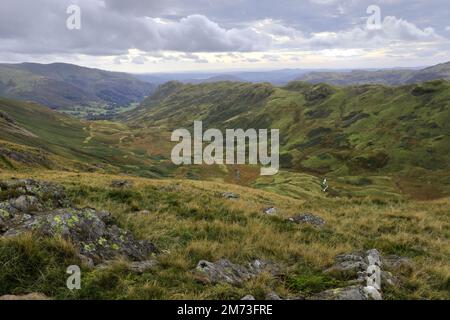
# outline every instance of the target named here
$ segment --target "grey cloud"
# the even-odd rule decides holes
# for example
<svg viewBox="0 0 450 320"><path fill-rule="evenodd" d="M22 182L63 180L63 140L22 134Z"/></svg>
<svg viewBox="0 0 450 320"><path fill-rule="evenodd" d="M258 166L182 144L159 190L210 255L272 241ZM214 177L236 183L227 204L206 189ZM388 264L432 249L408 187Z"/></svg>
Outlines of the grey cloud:
<svg viewBox="0 0 450 320"><path fill-rule="evenodd" d="M271 0L241 0L237 1L211 0L184 1L178 0L153 1L139 0L43 0L37 1L15 0L1 0L0 5L0 45L3 57L6 53L29 54L75 54L124 56L134 47L151 55L156 59L159 51L177 51L186 53L205 52L238 52L280 50L286 49L317 50L327 48L363 48L389 45L393 42L441 42L444 37L437 32L448 29L449 6L446 0L419 1L393 0L313 0L305 1L285 0L275 5ZM378 32L365 29L366 9L369 4L378 4L382 7L383 29ZM66 7L73 3L80 5L82 12L82 30L68 30L65 26L67 17ZM197 62L207 62L204 58L183 58ZM179 59L179 57L163 56L159 59ZM143 58L139 58L134 63L144 62ZM124 60L120 58L115 61L119 63Z"/></svg>

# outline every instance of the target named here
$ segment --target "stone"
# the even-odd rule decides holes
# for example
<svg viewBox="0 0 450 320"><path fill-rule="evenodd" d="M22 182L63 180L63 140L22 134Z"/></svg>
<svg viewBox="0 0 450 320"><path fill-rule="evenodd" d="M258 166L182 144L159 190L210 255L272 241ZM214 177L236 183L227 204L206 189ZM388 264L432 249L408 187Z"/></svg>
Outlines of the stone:
<svg viewBox="0 0 450 320"><path fill-rule="evenodd" d="M144 260L146 261L141 261L131 262L129 266L129 269L133 272L140 274L141 274L153 268L158 265L158 262L155 260Z"/></svg>
<svg viewBox="0 0 450 320"><path fill-rule="evenodd" d="M128 232L115 225L113 216L110 212L91 208L76 208L71 206L62 187L51 183L32 180L10 180L8 181L0 181L1 195L8 194L12 197L7 201L0 202L0 234L4 237L13 237L25 232L34 231L38 236L51 237L60 236L69 241L75 246L80 254L80 258L85 265L89 267L119 257L123 257L133 261L146 261L151 254L159 252L156 246L147 240L137 240ZM137 270L144 268L144 264L136 267Z"/></svg>
<svg viewBox="0 0 450 320"><path fill-rule="evenodd" d="M238 199L239 197L240 196L232 192L224 192L223 194L222 192L222 197L228 199Z"/></svg>
<svg viewBox="0 0 450 320"><path fill-rule="evenodd" d="M235 264L226 259L221 259L213 263L213 262L203 260L199 261L194 272L199 276L203 282L214 283L225 282L234 285L239 285L263 272L274 272L275 267L274 264L260 260L256 260L251 262L246 266Z"/></svg>
<svg viewBox="0 0 450 320"><path fill-rule="evenodd" d="M20 295L6 295L0 296L0 300L51 300L51 299L43 294L39 293L28 293L30 294Z"/></svg>
<svg viewBox="0 0 450 320"><path fill-rule="evenodd" d="M247 295L242 298L240 299L243 300L256 300L254 296L252 295Z"/></svg>
<svg viewBox="0 0 450 320"><path fill-rule="evenodd" d="M265 300L282 300L277 293L276 293L272 291L270 292L268 292L265 297Z"/></svg>
<svg viewBox="0 0 450 320"><path fill-rule="evenodd" d="M126 188L131 187L133 186L133 182L128 180L113 180L111 183L111 187L116 188Z"/></svg>
<svg viewBox="0 0 450 320"><path fill-rule="evenodd" d="M388 255L390 256L383 257L382 260L384 265L387 270L394 271L405 274L410 274L413 270L413 263L411 259L406 257L403 257L395 255Z"/></svg>
<svg viewBox="0 0 450 320"><path fill-rule="evenodd" d="M312 300L368 300L368 297L362 286L351 286L347 287L333 289L330 289L317 294L310 298Z"/></svg>
<svg viewBox="0 0 450 320"><path fill-rule="evenodd" d="M43 210L44 206L40 202L35 196L27 195L22 195L17 198L9 200L11 206L20 211L27 212L38 212Z"/></svg>
<svg viewBox="0 0 450 320"><path fill-rule="evenodd" d="M303 214L288 218L288 221L293 222L299 224L310 224L314 226L323 226L325 223L325 221L321 218L308 213L304 214Z"/></svg>
<svg viewBox="0 0 450 320"><path fill-rule="evenodd" d="M367 286L363 288L363 290L369 300L383 300L381 294L377 288L372 286Z"/></svg>
<svg viewBox="0 0 450 320"><path fill-rule="evenodd" d="M359 278L361 275L358 273L367 271L368 264L365 260L364 253L360 252L349 254L344 254L336 256L334 265L325 271L325 273L337 278L342 279L350 279Z"/></svg>
<svg viewBox="0 0 450 320"><path fill-rule="evenodd" d="M277 210L276 208L272 206L273 207L270 207L263 209L264 214L271 215L275 215L277 214Z"/></svg>

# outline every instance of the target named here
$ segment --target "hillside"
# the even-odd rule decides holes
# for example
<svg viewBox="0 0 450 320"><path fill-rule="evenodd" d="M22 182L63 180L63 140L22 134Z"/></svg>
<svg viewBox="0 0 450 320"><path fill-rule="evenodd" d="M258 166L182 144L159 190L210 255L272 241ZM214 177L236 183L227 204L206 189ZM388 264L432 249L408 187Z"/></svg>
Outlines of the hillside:
<svg viewBox="0 0 450 320"><path fill-rule="evenodd" d="M124 125L105 121L91 122L71 117L33 103L28 103L0 98L0 169L19 171L35 168L59 170L101 172L120 172L151 177L157 177L163 174L160 170L155 170L153 164L160 161L147 154L145 150L140 150L128 146L125 140L132 132Z"/></svg>
<svg viewBox="0 0 450 320"><path fill-rule="evenodd" d="M20 64L0 64L0 96L31 101L59 110L66 111L78 116L113 115L118 111L140 101L152 91L154 85L137 79L133 76L123 73L112 72L82 67L74 65L59 63L47 64L24 63Z"/></svg>
<svg viewBox="0 0 450 320"><path fill-rule="evenodd" d="M391 69L370 71L364 70L356 70L344 72L313 72L307 73L298 77L297 80L315 84L320 83L342 86L368 84L399 85L411 84L440 79L450 80L450 62L445 63L418 70L404 69Z"/></svg>
<svg viewBox="0 0 450 320"><path fill-rule="evenodd" d="M300 82L294 82L281 89L268 84L232 83L227 82L192 85L173 82L163 85L138 108L123 115L123 119L133 126L140 127L156 126L170 130L184 127L192 130L193 120L202 120L205 128L280 128L281 146L281 165L286 169L320 175L343 176L354 176L371 174L400 176L399 185L405 185L404 179L418 179L418 193L423 183L430 184L430 192L439 196L444 189L438 184L448 184L448 168L450 157L450 83L446 81L435 81L417 85L410 85L390 88L379 85L367 85L341 88L323 84L313 85Z"/></svg>

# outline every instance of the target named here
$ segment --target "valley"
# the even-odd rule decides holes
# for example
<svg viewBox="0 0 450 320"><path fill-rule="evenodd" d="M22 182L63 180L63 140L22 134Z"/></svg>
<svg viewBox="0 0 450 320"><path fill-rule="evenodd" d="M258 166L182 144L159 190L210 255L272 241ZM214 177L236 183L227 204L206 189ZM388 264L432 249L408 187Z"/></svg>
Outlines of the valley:
<svg viewBox="0 0 450 320"><path fill-rule="evenodd" d="M450 272L448 263L450 159L450 82L442 79L394 87L375 84L341 87L323 83L313 84L297 81L278 87L268 83L220 82L189 84L172 81L159 86L137 106L107 120L89 120L71 116L36 103L0 98L0 228L1 234L18 233L13 237L0 236L0 261L14 261L14 269L8 264L0 269L0 295L38 292L55 299L240 299L248 295L261 299L270 299L276 296L285 299L339 299L351 293L367 299L355 278L358 268L347 271L339 269L339 256L359 255L376 248L386 265L382 290L384 299L448 299ZM276 128L280 130L280 172L273 176L261 176L258 165L174 165L169 157L175 142L170 141L171 132L178 128L191 128L195 120L203 121L204 129L253 128ZM65 265L80 265L83 271L83 287L70 292L65 285ZM50 202L48 189L57 189L64 201ZM152 251L148 255L130 249L135 247ZM326 176L330 188L324 193L322 182ZM38 219L42 228L32 229ZM88 227L93 223L104 231ZM269 269L257 269L255 263ZM231 268L233 277L226 273Z"/></svg>

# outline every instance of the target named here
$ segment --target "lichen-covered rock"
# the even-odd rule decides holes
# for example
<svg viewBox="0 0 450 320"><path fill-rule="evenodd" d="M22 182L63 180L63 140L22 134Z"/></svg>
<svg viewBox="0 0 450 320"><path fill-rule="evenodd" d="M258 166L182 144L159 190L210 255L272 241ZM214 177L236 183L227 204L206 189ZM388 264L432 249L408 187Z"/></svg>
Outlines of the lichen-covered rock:
<svg viewBox="0 0 450 320"><path fill-rule="evenodd" d="M195 272L199 277L200 275L202 281L212 283L225 282L234 285L239 285L263 272L274 272L274 264L260 260L253 261L246 266L235 264L226 259L222 259L214 263L203 260L198 262Z"/></svg>
<svg viewBox="0 0 450 320"><path fill-rule="evenodd" d="M368 266L368 262L364 252L355 252L350 254L345 254L339 255L335 257L335 263L329 269L325 270L325 273L337 278L346 280L351 279L358 278L360 272L365 272Z"/></svg>
<svg viewBox="0 0 450 320"><path fill-rule="evenodd" d="M87 265L95 264L121 256L134 261L142 261L147 260L150 254L157 252L155 245L145 240L138 241L128 232L115 225L112 215L106 211L98 211L89 207L82 209L71 207L62 187L51 183L29 180L0 181L1 195L4 201L0 202L0 236L9 237L29 231L33 231L39 236L49 237L60 236L70 241L78 250Z"/></svg>
<svg viewBox="0 0 450 320"><path fill-rule="evenodd" d="M38 200L42 210L43 209L49 209L68 206L70 203L62 186L48 182L32 180L33 179L14 179L12 180L0 181L0 202L9 202L12 206L17 205L19 210L26 209L30 203L36 205L36 200ZM22 196L29 196L27 197L20 197Z"/></svg>
<svg viewBox="0 0 450 320"><path fill-rule="evenodd" d="M50 236L61 236L71 241L79 250L81 254L93 259L94 263L111 259L115 257L122 256L132 260L144 260L152 253L158 252L156 248L152 243L145 241L138 241L128 232L120 228L113 224L109 214L102 212L97 212L93 209L88 208L82 209L71 209L59 209L45 215L37 217L35 222L31 227L40 234Z"/></svg>
<svg viewBox="0 0 450 320"><path fill-rule="evenodd" d="M288 221L293 222L299 224L310 224L314 226L323 226L325 223L325 221L321 218L308 213L304 214L288 218Z"/></svg>
<svg viewBox="0 0 450 320"><path fill-rule="evenodd" d="M254 296L252 295L247 295L242 298L240 299L243 300L256 300Z"/></svg>

